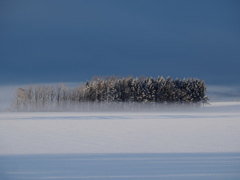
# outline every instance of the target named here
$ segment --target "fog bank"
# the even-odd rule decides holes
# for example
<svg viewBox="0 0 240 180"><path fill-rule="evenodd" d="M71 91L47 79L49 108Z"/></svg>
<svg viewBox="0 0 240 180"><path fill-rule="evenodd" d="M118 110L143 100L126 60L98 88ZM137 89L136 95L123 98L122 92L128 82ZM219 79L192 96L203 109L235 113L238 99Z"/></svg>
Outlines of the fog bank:
<svg viewBox="0 0 240 180"><path fill-rule="evenodd" d="M212 109L216 108L216 107L212 105L217 104L214 102L239 102L240 100L240 87L238 86L215 86L209 85L208 87L207 85L207 90L206 94L209 98L209 102L211 106L207 105L208 107L213 107ZM20 87L26 87L30 85L26 85L22 84L24 85L16 85L0 86L0 112L8 111L12 110L11 108L14 101L16 89ZM69 105L68 108L62 108L54 109L54 105L52 104L50 109L47 111L77 111L76 107L72 109ZM64 83L67 87L72 88L76 87L80 84L78 83ZM44 84L47 85L51 85L55 86L59 83L53 83L49 84ZM231 107L228 104L227 108ZM220 107L217 108L220 109ZM114 105L112 108L113 109ZM48 110L43 110L46 111Z"/></svg>

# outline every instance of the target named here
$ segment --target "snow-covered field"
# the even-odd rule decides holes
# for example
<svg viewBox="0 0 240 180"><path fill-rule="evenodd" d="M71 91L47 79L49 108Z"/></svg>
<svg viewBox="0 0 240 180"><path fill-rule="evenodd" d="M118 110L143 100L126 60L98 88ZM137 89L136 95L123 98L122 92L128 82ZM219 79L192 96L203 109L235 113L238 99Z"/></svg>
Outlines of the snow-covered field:
<svg viewBox="0 0 240 180"><path fill-rule="evenodd" d="M0 113L0 179L105 179L192 179L240 179L240 102L218 102L194 111L149 113L145 112L137 113L85 113L57 112L59 113L33 112L14 112L16 113L4 112Z"/></svg>

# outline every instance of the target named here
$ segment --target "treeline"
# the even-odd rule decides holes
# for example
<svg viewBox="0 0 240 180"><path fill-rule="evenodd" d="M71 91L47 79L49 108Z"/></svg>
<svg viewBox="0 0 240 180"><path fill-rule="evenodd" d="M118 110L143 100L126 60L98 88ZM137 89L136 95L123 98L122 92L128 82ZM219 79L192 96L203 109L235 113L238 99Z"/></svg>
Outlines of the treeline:
<svg viewBox="0 0 240 180"><path fill-rule="evenodd" d="M180 79L173 79L169 77L165 79L163 77L153 78L134 78L130 77L122 78L111 77L109 78L96 78L81 85L76 88L69 89L61 83L56 87L36 85L38 86L31 86L24 88L17 88L16 95L15 108L22 110L28 110L53 106L55 107L75 105L77 104L82 106L76 106L81 110L87 110L90 108L85 105L87 104L91 104L91 108L108 108L113 105L122 103L127 104L169 104L199 104L206 103L208 99L205 95L206 89L205 83L198 79L191 79L193 78L178 80Z"/></svg>

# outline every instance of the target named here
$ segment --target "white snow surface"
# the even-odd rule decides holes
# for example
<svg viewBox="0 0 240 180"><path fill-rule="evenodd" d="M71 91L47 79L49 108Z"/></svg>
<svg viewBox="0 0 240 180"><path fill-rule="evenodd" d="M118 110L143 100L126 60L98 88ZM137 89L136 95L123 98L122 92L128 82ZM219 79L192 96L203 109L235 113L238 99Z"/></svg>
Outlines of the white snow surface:
<svg viewBox="0 0 240 180"><path fill-rule="evenodd" d="M50 112L32 112L0 113L0 154L46 154L79 153L170 153L203 152L240 152L240 110L240 103L233 102L219 103L211 104L211 108L220 106L221 108L215 111L208 111L210 107L206 107L204 111L201 110L193 112L189 111L181 112L163 112L159 113L155 112L145 113L106 113ZM224 111L229 105L234 111Z"/></svg>
<svg viewBox="0 0 240 180"><path fill-rule="evenodd" d="M240 179L240 102L217 102L198 110L178 112L166 112L112 113L48 112L4 112L0 113L0 179L6 180L25 179L113 179L156 179L164 179L191 180L195 179L220 180L235 180Z"/></svg>

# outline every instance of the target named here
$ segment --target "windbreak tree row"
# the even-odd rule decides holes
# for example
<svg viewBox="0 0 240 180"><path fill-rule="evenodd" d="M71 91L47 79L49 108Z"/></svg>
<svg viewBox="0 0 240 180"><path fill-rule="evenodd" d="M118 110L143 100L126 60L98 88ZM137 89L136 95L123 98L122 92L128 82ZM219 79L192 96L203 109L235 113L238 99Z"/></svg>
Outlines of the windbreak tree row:
<svg viewBox="0 0 240 180"><path fill-rule="evenodd" d="M130 77L122 78L111 77L109 78L96 78L81 85L73 89L69 89L62 84L60 84L56 87L44 86L31 86L24 88L18 88L16 92L16 98L15 107L18 109L28 109L42 107L48 105L61 106L69 104L83 104L90 103L102 106L107 106L118 103L124 103L131 104L136 103L145 104L149 103L154 104L158 103L165 104L188 104L197 103L199 104L206 103L208 99L205 95L206 89L205 83L198 79L191 79L193 78L179 80L168 77L165 80L163 77L153 78L134 78Z"/></svg>

